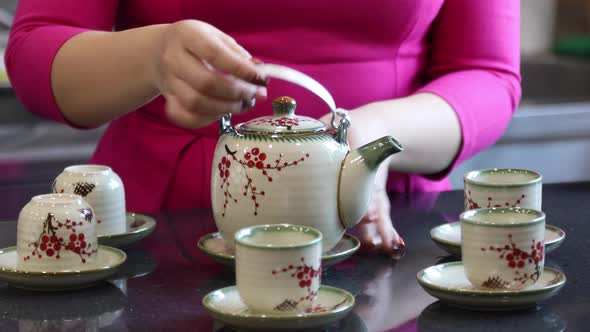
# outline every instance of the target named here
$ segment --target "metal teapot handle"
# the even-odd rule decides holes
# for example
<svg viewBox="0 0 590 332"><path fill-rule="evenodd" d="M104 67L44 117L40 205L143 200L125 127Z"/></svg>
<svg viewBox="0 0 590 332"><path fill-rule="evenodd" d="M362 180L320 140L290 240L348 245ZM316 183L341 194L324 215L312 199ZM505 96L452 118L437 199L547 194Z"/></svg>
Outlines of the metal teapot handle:
<svg viewBox="0 0 590 332"><path fill-rule="evenodd" d="M231 113L230 113L223 115L219 120L219 127L218 131L219 135L220 136L234 132L233 125L232 127L231 120Z"/></svg>

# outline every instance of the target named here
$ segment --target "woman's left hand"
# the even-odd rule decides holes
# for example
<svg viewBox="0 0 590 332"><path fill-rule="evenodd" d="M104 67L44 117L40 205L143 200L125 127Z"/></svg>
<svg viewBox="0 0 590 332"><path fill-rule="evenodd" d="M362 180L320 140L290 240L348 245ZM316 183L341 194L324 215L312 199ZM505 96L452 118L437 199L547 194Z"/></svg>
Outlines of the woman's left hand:
<svg viewBox="0 0 590 332"><path fill-rule="evenodd" d="M395 258L401 258L405 252L405 243L393 226L390 213L391 211L390 201L386 189L388 169L387 161L383 163L377 173L375 181L375 189L373 193L369 207L359 224L359 233L363 244L370 249L376 250Z"/></svg>
<svg viewBox="0 0 590 332"><path fill-rule="evenodd" d="M385 160L379 168L375 180L375 188L367 211L359 223L359 232L362 244L366 247L376 251L380 251L394 258L398 258L402 257L405 251L405 243L394 228L390 215L390 203L386 188L389 160ZM371 128L375 127L371 123L371 118L369 112L350 112L352 125L348 131L348 141L351 148L356 148L379 137L371 137ZM331 112L319 119L329 125L332 118Z"/></svg>

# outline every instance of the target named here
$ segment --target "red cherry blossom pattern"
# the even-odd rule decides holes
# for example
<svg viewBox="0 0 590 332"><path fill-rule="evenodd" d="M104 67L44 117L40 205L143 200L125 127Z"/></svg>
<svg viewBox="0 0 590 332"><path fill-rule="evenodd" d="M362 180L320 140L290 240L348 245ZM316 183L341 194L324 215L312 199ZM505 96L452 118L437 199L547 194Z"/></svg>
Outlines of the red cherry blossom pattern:
<svg viewBox="0 0 590 332"><path fill-rule="evenodd" d="M292 265L272 270L272 275L277 275L283 273L290 273L291 278L295 279L299 287L306 289L307 295L294 300L292 299L286 299L273 309L280 311L287 311L294 310L302 301L312 301L317 297L318 291L314 291L311 289L311 285L314 279L318 279L318 284L322 272L321 263L317 270L309 265L305 264L305 259L302 257L300 258L301 264L296 266Z"/></svg>
<svg viewBox="0 0 590 332"><path fill-rule="evenodd" d="M228 205L232 202L238 204L239 200L233 196L230 191L230 183L229 178L232 165L238 165L243 168L247 181L243 186L244 190L241 195L252 200L254 208L253 214L258 216L258 209L261 205L258 201L258 196L265 196L266 192L255 185L249 172L261 172L268 182L273 182L273 178L270 174L274 171L280 172L282 169L295 166L305 161L310 155L306 154L297 160L290 162L283 162L283 154L279 154L278 158L274 160L274 165L268 162L269 156L259 148L255 147L243 154L243 160L237 157L237 151L231 151L226 144L225 149L226 153L217 164L219 175L222 180L220 188L224 190L225 199L223 208L222 217L225 217Z"/></svg>
<svg viewBox="0 0 590 332"><path fill-rule="evenodd" d="M232 155L228 154L227 156L223 156L217 165L220 177L222 180L221 188L223 189L225 186L224 193L224 208L222 216L225 216L225 212L230 200L237 204L238 200L234 198L229 190L230 186L229 178L231 173L230 172L231 162L229 158ZM227 144L226 146L226 153L227 151Z"/></svg>
<svg viewBox="0 0 590 332"><path fill-rule="evenodd" d="M515 270L513 281L524 284L529 280L536 281L539 279L541 272L539 264L543 261L544 249L543 243L532 238L531 242L530 251L526 251L517 247L515 243L512 240L512 234L508 234L509 243L502 246L495 246L481 247L481 251L486 252L486 251L499 253L498 257L503 260L505 260L508 267ZM501 280L497 277L491 277L488 279L498 283L495 288L502 288L497 286L501 284L505 286L510 283ZM531 265L534 265L534 270L533 274L523 273L519 270Z"/></svg>
<svg viewBox="0 0 590 332"><path fill-rule="evenodd" d="M321 313L330 312L335 310L347 302L346 298L342 301L332 306L323 306L320 304L313 305L305 309L305 313Z"/></svg>
<svg viewBox="0 0 590 332"><path fill-rule="evenodd" d="M281 127L285 127L289 130L292 130L293 127L298 127L300 124L300 122L310 122L313 120L302 118L296 118L282 117L277 119L273 118L259 119L251 121L249 124L255 125L264 124L269 124L272 126Z"/></svg>
<svg viewBox="0 0 590 332"><path fill-rule="evenodd" d="M83 222L92 222L92 212L89 208L80 210L84 215L84 221L81 221L74 221L67 219L63 222L58 221L53 214L48 213L47 217L43 224L43 229L37 240L28 246L33 248L31 254L23 258L26 262L32 258L42 259L44 255L48 258L60 259L62 251L70 251L76 254L80 257L82 263L86 263L86 259L97 253L97 248L92 248L91 244L86 242L85 233L77 232L76 228L83 225ZM55 233L59 229L64 229L71 234L65 239Z"/></svg>
<svg viewBox="0 0 590 332"><path fill-rule="evenodd" d="M509 202L499 203L494 203L493 197L488 197L487 202L487 208L497 207L516 207L520 205L522 200L526 197L523 193L520 198L516 199L514 203ZM468 190L468 193L464 195L465 201L465 208L468 210L482 208L479 204L472 199L470 190Z"/></svg>

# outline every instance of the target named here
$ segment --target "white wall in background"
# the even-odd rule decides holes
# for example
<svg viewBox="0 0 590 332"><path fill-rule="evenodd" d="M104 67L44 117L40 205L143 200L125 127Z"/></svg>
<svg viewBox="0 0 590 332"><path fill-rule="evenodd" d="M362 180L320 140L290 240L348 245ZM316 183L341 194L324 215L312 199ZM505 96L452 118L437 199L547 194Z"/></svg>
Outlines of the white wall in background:
<svg viewBox="0 0 590 332"><path fill-rule="evenodd" d="M550 49L554 40L554 29L556 21L557 0L521 0L521 51L523 55L532 55L544 53Z"/></svg>
<svg viewBox="0 0 590 332"><path fill-rule="evenodd" d="M527 105L521 106L513 118L504 135L496 145L472 158L453 171L450 177L454 188L458 189L463 187L462 177L465 172L476 169L500 167L513 168L525 168L538 171L543 175L545 183L584 181L590 181L590 102L582 103L547 105Z"/></svg>

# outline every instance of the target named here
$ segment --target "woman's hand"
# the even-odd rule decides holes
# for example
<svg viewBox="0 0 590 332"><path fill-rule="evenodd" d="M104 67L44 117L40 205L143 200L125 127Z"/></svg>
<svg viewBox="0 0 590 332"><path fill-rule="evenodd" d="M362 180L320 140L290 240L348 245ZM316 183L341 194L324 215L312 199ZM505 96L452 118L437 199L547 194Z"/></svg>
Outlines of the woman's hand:
<svg viewBox="0 0 590 332"><path fill-rule="evenodd" d="M166 99L166 112L170 120L181 127L192 128L203 127L215 121L225 114L242 112L254 105L255 98L266 97L265 79L258 72L250 54L233 39L211 25L195 20L186 20L169 25L161 36L160 43L156 56L154 72L154 80L160 92Z"/></svg>
<svg viewBox="0 0 590 332"><path fill-rule="evenodd" d="M372 195L371 201L368 209L358 226L362 244L371 249L382 252L395 258L403 256L405 249L405 244L394 228L390 215L390 202L386 190L386 185L390 159L387 159L378 169L375 180L375 189ZM377 126L374 122L374 117L370 116L369 112L354 112L350 112L351 120L351 126L348 131L348 142L351 148L356 148L380 137L378 134ZM332 115L328 114L319 119L323 122L329 125L331 121ZM378 137L372 137L376 132Z"/></svg>
<svg viewBox="0 0 590 332"><path fill-rule="evenodd" d="M386 190L386 185L388 170L387 160L380 167L375 180L375 187L369 207L359 224L359 232L362 244L371 249L380 251L394 258L401 258L405 252L405 243L393 226L390 211L390 202Z"/></svg>

